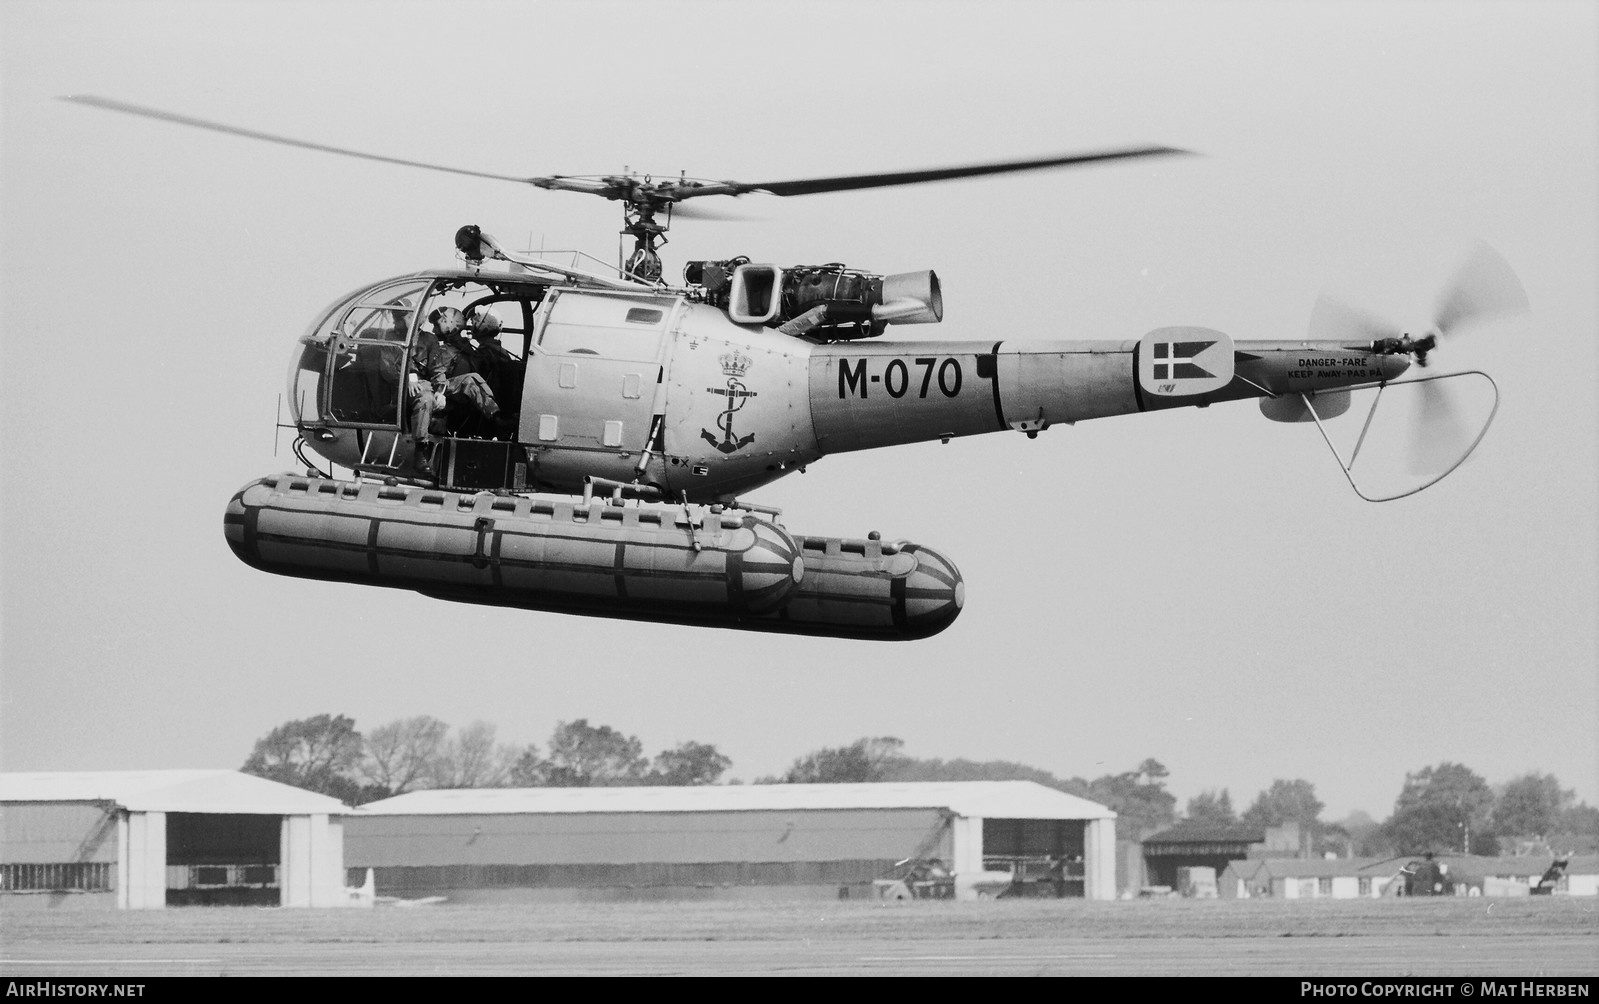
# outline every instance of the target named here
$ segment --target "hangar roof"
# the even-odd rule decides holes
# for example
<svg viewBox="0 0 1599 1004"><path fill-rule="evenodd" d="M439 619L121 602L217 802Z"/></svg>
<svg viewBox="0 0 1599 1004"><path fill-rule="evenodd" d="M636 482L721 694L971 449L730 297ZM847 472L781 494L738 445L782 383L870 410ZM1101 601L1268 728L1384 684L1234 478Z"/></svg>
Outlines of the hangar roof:
<svg viewBox="0 0 1599 1004"><path fill-rule="evenodd" d="M1344 877L1355 876L1384 863L1391 863L1392 867L1380 874L1391 874L1397 872L1402 862L1393 859L1355 858L1322 859L1275 858L1261 858L1229 862L1229 867L1242 875L1249 877L1260 877L1262 873L1274 878Z"/></svg>
<svg viewBox="0 0 1599 1004"><path fill-rule="evenodd" d="M438 815L698 812L945 808L962 817L1046 819L1110 819L1117 814L1102 805L1029 781L948 782L828 784L773 784L679 787L633 787L422 790L363 805L356 812L374 815Z"/></svg>
<svg viewBox="0 0 1599 1004"><path fill-rule="evenodd" d="M1185 820L1142 839L1142 844L1236 843L1251 844L1264 842L1265 836L1263 829L1240 824L1218 824L1199 821Z"/></svg>
<svg viewBox="0 0 1599 1004"><path fill-rule="evenodd" d="M343 815L351 810L334 798L231 770L214 769L82 772L0 773L0 802L111 802L131 811L182 812L222 814L302 815L315 814Z"/></svg>

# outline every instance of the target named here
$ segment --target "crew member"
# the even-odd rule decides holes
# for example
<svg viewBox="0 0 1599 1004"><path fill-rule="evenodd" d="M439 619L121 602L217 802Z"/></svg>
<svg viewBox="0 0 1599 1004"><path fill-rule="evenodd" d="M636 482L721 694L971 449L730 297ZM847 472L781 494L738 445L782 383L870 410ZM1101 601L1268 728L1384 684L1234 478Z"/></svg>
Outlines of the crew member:
<svg viewBox="0 0 1599 1004"><path fill-rule="evenodd" d="M492 309L485 309L474 314L470 327L475 344L474 353L474 367L487 381L503 411L513 414L519 413L524 369L522 361L505 348L498 340L502 330L502 321Z"/></svg>
<svg viewBox="0 0 1599 1004"><path fill-rule="evenodd" d="M502 416L500 406L488 382L475 370L474 350L464 334L465 318L459 308L443 307L432 311L428 316L436 342L428 356L431 384L437 395L435 411L459 411L459 401L464 400L498 432L506 432L514 427L514 418Z"/></svg>
<svg viewBox="0 0 1599 1004"><path fill-rule="evenodd" d="M401 367L397 357L392 365L386 361L391 358L387 352L382 356L386 379L404 384L410 428L417 441L414 464L421 475L431 476L433 472L432 458L436 444L431 431L432 416L443 404L443 397L435 392L429 379L429 362L436 339L432 333L423 328ZM396 309L393 313L393 324L386 337L391 341L404 342L409 332L410 311Z"/></svg>

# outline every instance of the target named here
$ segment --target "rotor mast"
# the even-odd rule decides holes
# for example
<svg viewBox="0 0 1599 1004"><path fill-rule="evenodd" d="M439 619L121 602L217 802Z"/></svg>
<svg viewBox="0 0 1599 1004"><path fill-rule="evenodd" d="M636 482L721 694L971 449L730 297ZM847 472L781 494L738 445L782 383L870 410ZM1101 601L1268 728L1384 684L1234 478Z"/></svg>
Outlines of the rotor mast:
<svg viewBox="0 0 1599 1004"><path fill-rule="evenodd" d="M631 186L623 207L624 226L620 232L623 237L632 237L634 241L632 253L623 261L619 248L619 264L623 273L644 282L655 283L661 280L663 269L658 247L667 243L664 233L669 229L671 200L661 198L647 176L642 181ZM656 214L662 207L667 210L667 222L657 222Z"/></svg>
<svg viewBox="0 0 1599 1004"><path fill-rule="evenodd" d="M592 194L623 203L623 225L619 233L624 240L618 256L619 269L626 277L652 284L660 282L663 268L658 248L668 242L664 236L669 227L672 205L691 194L699 194L704 185L684 178L673 181L657 182L647 175L641 176L627 172L619 176L591 177L555 176L528 178L526 182L541 188ZM632 238L633 244L629 254L625 244L626 238ZM664 210L666 214L664 222L657 216Z"/></svg>

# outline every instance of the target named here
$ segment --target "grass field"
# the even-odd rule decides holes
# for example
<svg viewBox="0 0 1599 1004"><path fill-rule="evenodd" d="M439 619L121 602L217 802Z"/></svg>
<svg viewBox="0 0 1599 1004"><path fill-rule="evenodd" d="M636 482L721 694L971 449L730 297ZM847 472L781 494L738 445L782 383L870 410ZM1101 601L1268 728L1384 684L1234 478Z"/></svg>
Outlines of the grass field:
<svg viewBox="0 0 1599 1004"><path fill-rule="evenodd" d="M1108 903L1056 900L876 904L857 901L560 904L315 910L192 908L142 912L10 911L0 915L0 973L36 976L55 964L59 974L105 965L124 975L159 962L195 973L308 971L328 973L629 972L916 972L941 959L956 972L1002 972L1021 961L1032 972L1240 971L1300 974L1366 972L1599 975L1599 899L1554 898L1336 901L1137 901Z"/></svg>

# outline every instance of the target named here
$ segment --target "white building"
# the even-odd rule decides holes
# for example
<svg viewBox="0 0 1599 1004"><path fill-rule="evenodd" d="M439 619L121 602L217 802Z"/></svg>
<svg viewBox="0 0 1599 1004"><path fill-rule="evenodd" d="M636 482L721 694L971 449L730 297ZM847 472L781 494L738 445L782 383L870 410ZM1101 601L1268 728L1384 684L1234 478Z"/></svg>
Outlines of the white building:
<svg viewBox="0 0 1599 1004"><path fill-rule="evenodd" d="M1285 899L1352 898L1378 898L1397 872L1400 862L1393 862L1384 870L1382 861L1368 858L1318 859L1283 858L1254 858L1231 862L1218 881L1222 898L1248 898L1269 897Z"/></svg>
<svg viewBox="0 0 1599 1004"><path fill-rule="evenodd" d="M350 810L336 799L229 770L159 770L73 773L0 773L0 894L7 909L70 906L141 909L192 903L315 906L345 905L342 818Z"/></svg>
<svg viewBox="0 0 1599 1004"><path fill-rule="evenodd" d="M1599 896L1599 856L1587 855L1569 857L1565 877L1560 881L1564 888L1557 888L1557 892L1563 892L1568 895Z"/></svg>
<svg viewBox="0 0 1599 1004"><path fill-rule="evenodd" d="M937 859L952 875L955 896L977 895L976 876L1001 870L1015 876L1011 895L1069 895L1108 900L1115 897L1115 813L1098 804L1028 781L444 790L417 791L361 807L347 819L347 857L351 867L375 869L377 894L407 897L446 895L453 901L482 902L672 896L793 898L871 895L875 882L893 874L897 861Z"/></svg>

